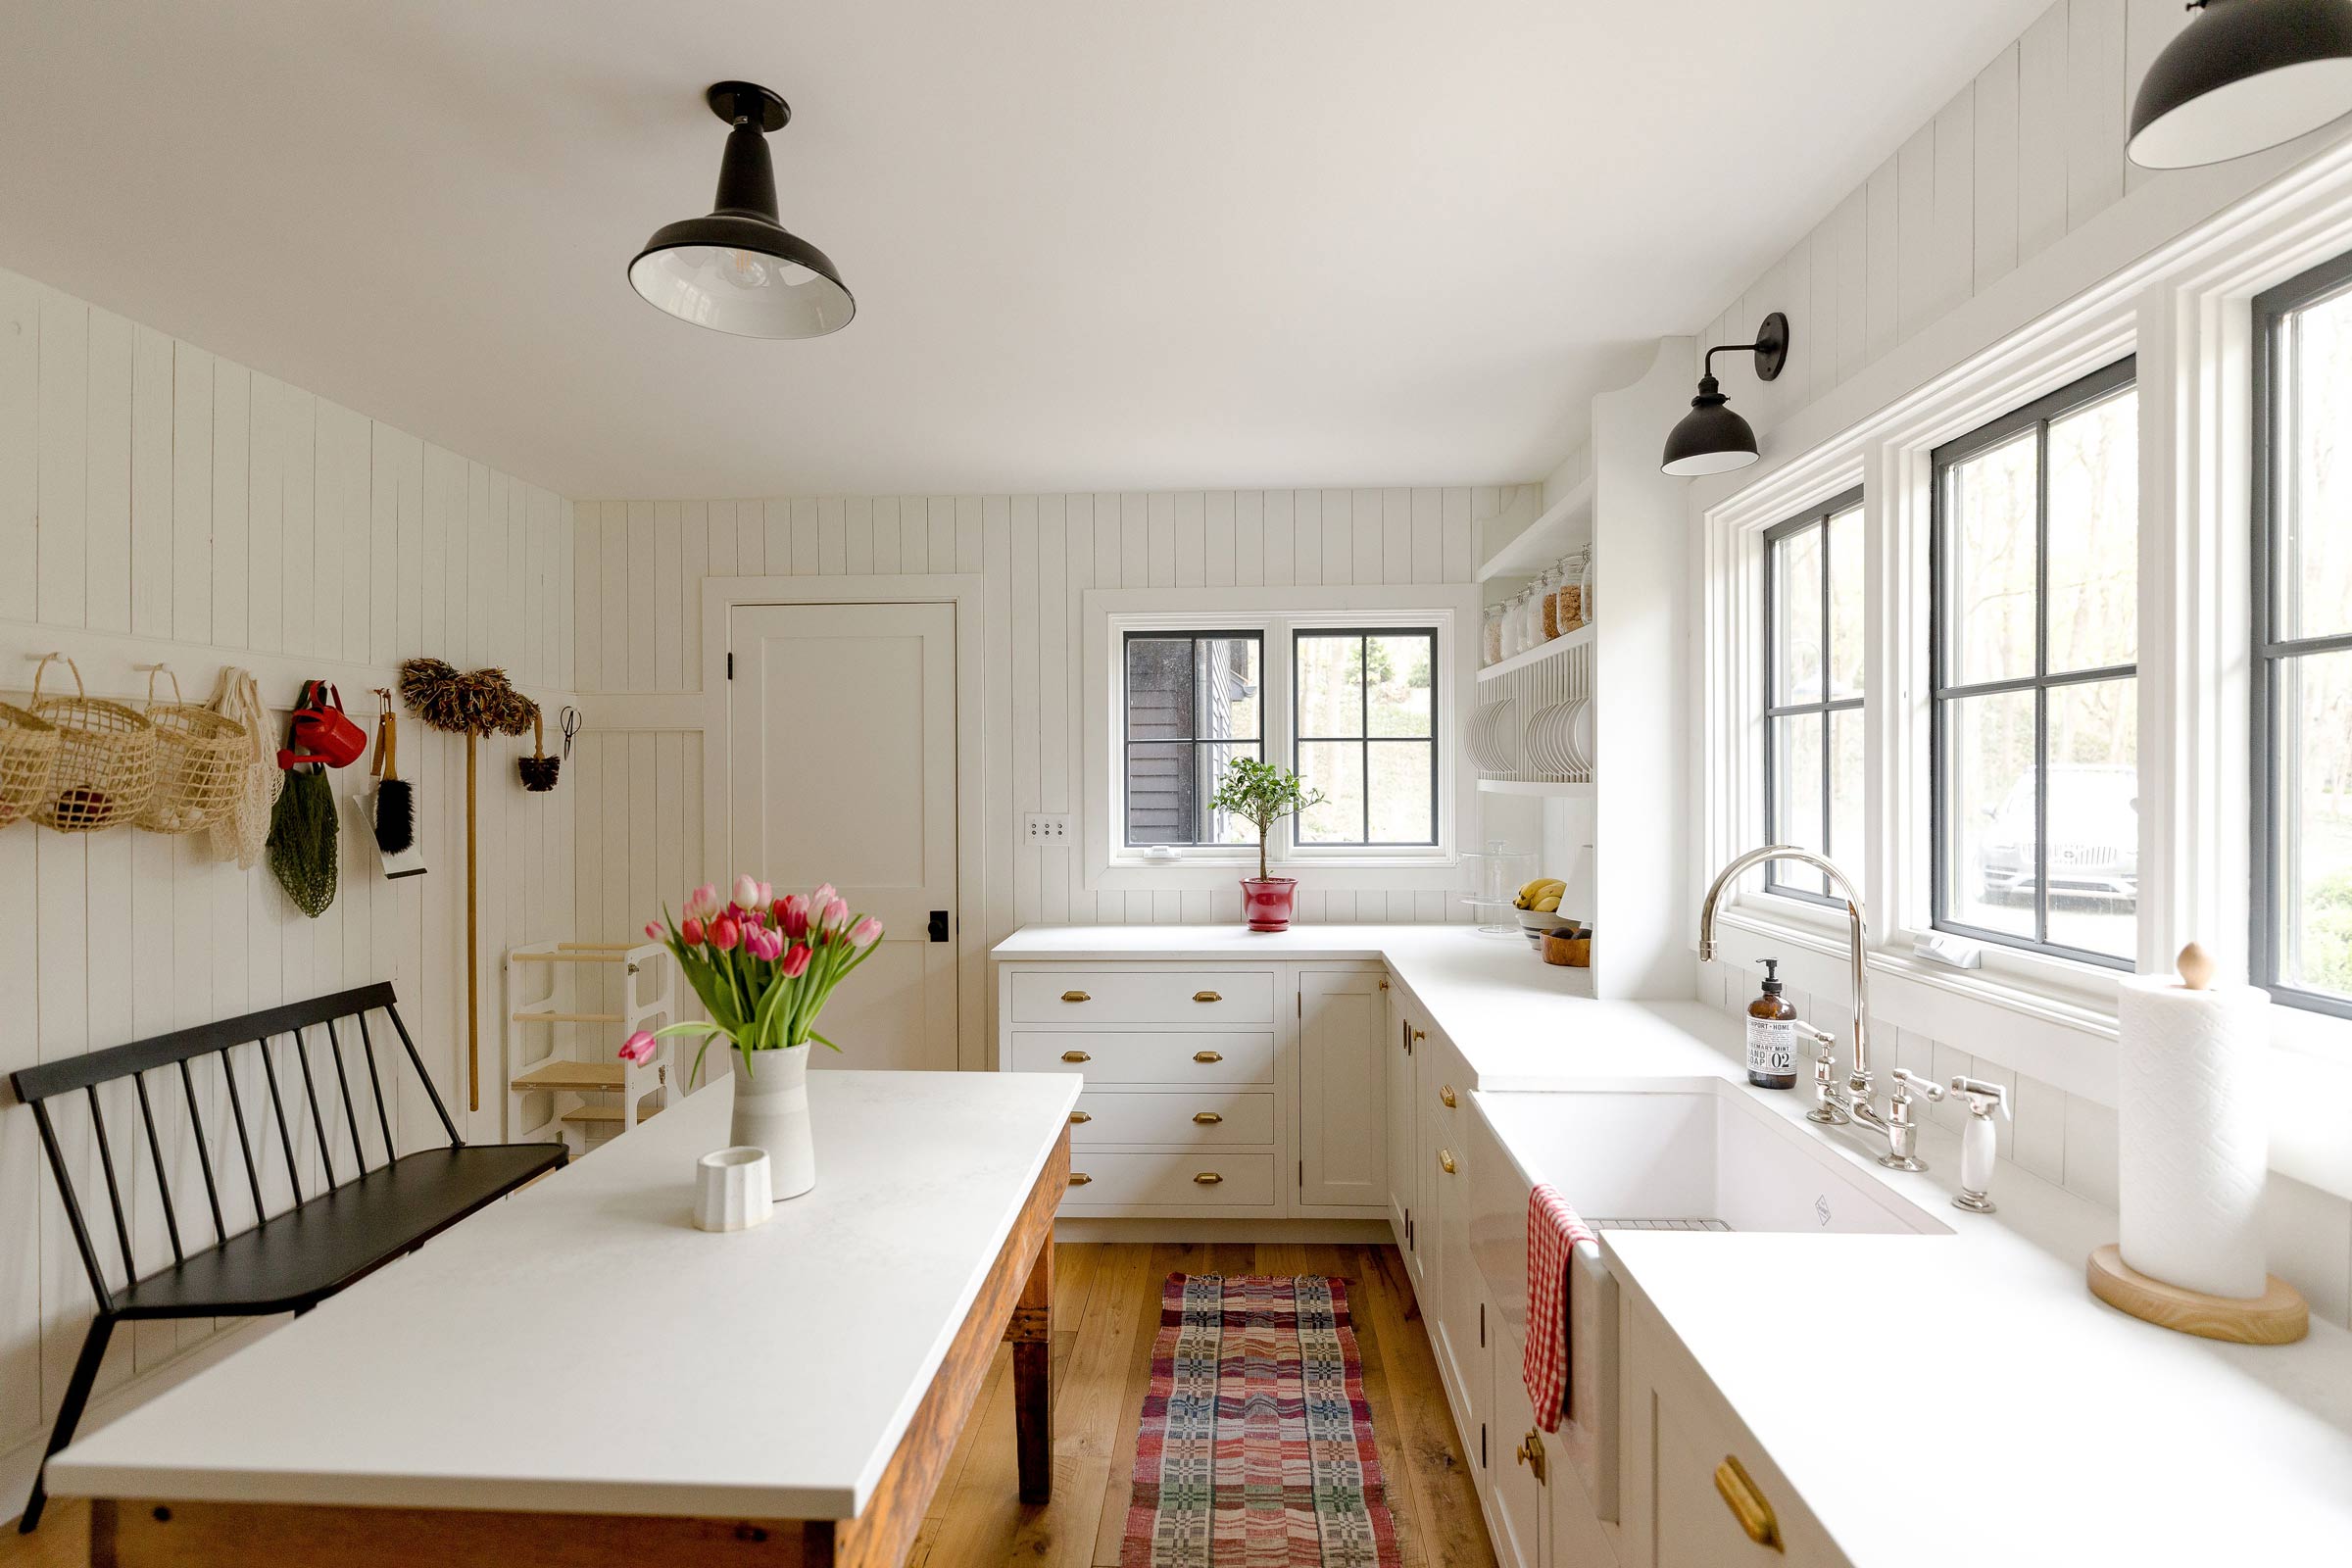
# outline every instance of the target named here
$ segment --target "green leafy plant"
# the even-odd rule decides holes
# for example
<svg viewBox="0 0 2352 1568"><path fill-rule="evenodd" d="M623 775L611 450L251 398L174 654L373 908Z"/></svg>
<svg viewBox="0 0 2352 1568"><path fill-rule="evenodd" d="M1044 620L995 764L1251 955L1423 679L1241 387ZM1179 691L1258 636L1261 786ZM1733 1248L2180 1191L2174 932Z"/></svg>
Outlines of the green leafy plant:
<svg viewBox="0 0 2352 1568"><path fill-rule="evenodd" d="M1326 798L1321 791L1304 788L1300 776L1272 763L1238 756L1231 760L1218 789L1209 803L1212 808L1230 813L1250 822L1258 832L1260 881L1269 877L1265 844L1275 823L1324 803Z"/></svg>

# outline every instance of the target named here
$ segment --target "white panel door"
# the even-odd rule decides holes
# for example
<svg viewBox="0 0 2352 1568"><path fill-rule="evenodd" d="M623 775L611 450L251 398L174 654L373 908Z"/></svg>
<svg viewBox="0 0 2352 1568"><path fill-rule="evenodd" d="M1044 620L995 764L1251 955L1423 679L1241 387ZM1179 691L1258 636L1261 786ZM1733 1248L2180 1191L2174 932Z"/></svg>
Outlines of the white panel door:
<svg viewBox="0 0 2352 1568"><path fill-rule="evenodd" d="M818 1025L841 1053L816 1048L814 1066L954 1070L957 1065L953 924L956 907L955 606L942 604L736 606L730 615L729 876L745 870L786 892L832 882L856 910L876 915L886 926L881 951L836 991ZM945 919L934 941L933 912Z"/></svg>
<svg viewBox="0 0 2352 1568"><path fill-rule="evenodd" d="M1377 974L1305 970L1298 973L1301 1203L1342 1204L1378 1208L1386 1205L1389 1183L1386 1150L1385 1062L1380 1054L1385 1035L1386 1010Z"/></svg>

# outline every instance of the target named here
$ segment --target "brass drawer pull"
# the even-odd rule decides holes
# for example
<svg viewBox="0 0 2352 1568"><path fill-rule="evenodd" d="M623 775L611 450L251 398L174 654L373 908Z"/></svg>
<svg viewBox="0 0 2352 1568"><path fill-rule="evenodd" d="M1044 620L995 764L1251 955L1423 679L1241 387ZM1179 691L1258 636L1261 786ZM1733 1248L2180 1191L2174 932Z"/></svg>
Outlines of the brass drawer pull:
<svg viewBox="0 0 2352 1568"><path fill-rule="evenodd" d="M1780 1535L1774 1511L1737 1456L1727 1455L1714 1471L1714 1484L1749 1541L1785 1554L1786 1546Z"/></svg>
<svg viewBox="0 0 2352 1568"><path fill-rule="evenodd" d="M1195 1003L1203 1004L1219 1003L1223 1000L1220 994L1213 990L1202 990L1195 993L1192 999Z"/></svg>
<svg viewBox="0 0 2352 1568"><path fill-rule="evenodd" d="M1441 1149L1438 1152L1438 1161L1443 1171L1447 1174L1455 1174L1457 1169L1456 1162L1448 1150Z"/></svg>
<svg viewBox="0 0 2352 1568"><path fill-rule="evenodd" d="M1220 1184L1224 1179L1219 1173L1212 1171L1197 1173L1192 1180L1198 1185L1210 1186Z"/></svg>
<svg viewBox="0 0 2352 1568"><path fill-rule="evenodd" d="M1081 1186L1089 1184L1093 1179L1088 1173L1074 1171L1069 1175L1068 1182L1069 1186Z"/></svg>
<svg viewBox="0 0 2352 1568"><path fill-rule="evenodd" d="M1220 1062L1223 1058L1221 1054L1213 1051L1202 1051L1195 1053L1193 1059L1198 1063L1210 1064Z"/></svg>
<svg viewBox="0 0 2352 1568"><path fill-rule="evenodd" d="M1083 1124L1091 1122L1093 1118L1091 1113L1081 1110L1073 1110L1069 1115L1069 1121L1073 1124Z"/></svg>
<svg viewBox="0 0 2352 1568"><path fill-rule="evenodd" d="M1205 1110L1194 1113L1192 1119L1196 1124L1210 1125L1221 1123L1224 1118L1219 1112Z"/></svg>
<svg viewBox="0 0 2352 1568"><path fill-rule="evenodd" d="M1075 1004L1087 1002L1091 1000L1090 994L1082 990L1071 990L1063 992L1060 999L1064 1004Z"/></svg>
<svg viewBox="0 0 2352 1568"><path fill-rule="evenodd" d="M1528 1467L1540 1485L1546 1484L1546 1462L1545 1451L1539 1432L1532 1428L1514 1450L1517 1462Z"/></svg>
<svg viewBox="0 0 2352 1568"><path fill-rule="evenodd" d="M1449 1109L1457 1107L1457 1100L1455 1092L1449 1084L1441 1087L1439 1098L1441 1102L1445 1107Z"/></svg>
<svg viewBox="0 0 2352 1568"><path fill-rule="evenodd" d="M1085 1052L1072 1050L1061 1054L1061 1061L1072 1063L1083 1063L1091 1060L1091 1054Z"/></svg>
<svg viewBox="0 0 2352 1568"><path fill-rule="evenodd" d="M1426 1031L1416 1028L1411 1031L1412 1040L1416 1043L1424 1042L1427 1038Z"/></svg>

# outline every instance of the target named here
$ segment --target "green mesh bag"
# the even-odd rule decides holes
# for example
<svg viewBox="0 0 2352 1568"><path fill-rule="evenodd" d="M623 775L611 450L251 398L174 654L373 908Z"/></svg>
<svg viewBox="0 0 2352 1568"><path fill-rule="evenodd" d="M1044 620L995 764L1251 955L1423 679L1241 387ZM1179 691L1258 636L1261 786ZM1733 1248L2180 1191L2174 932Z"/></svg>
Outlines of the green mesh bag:
<svg viewBox="0 0 2352 1568"><path fill-rule="evenodd" d="M267 848L268 865L297 907L312 918L319 917L333 903L337 888L337 813L330 780L324 769L297 769L288 772L285 788L274 806Z"/></svg>

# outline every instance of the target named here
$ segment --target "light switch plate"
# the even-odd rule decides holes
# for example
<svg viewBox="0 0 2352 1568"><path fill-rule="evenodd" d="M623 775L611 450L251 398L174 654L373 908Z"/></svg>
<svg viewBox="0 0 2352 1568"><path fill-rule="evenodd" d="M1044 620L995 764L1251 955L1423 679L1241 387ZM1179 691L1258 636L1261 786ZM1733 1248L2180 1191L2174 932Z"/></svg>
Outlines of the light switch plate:
<svg viewBox="0 0 2352 1568"><path fill-rule="evenodd" d="M1066 813L1029 813L1026 817L1026 841L1031 845L1041 847L1069 844L1072 834L1071 816Z"/></svg>

